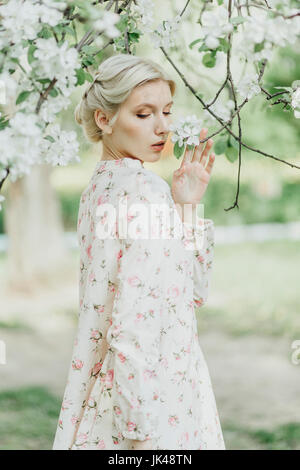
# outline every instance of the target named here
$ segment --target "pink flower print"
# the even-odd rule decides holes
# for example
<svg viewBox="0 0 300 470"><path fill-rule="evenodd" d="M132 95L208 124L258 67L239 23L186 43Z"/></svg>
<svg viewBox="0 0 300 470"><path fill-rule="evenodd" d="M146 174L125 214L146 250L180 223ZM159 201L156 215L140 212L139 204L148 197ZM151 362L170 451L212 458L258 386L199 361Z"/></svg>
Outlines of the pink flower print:
<svg viewBox="0 0 300 470"><path fill-rule="evenodd" d="M86 248L86 252L87 254L89 259L92 260L93 258L91 254L92 246L91 244Z"/></svg>
<svg viewBox="0 0 300 470"><path fill-rule="evenodd" d="M194 389L196 385L195 379L192 379L192 389Z"/></svg>
<svg viewBox="0 0 300 470"><path fill-rule="evenodd" d="M128 282L130 286L135 287L139 285L140 281L140 279L136 276L132 276L134 277L130 277L127 279L127 283Z"/></svg>
<svg viewBox="0 0 300 470"><path fill-rule="evenodd" d="M203 298L199 299L194 299L194 301L197 306L198 307L202 305L203 303Z"/></svg>
<svg viewBox="0 0 300 470"><path fill-rule="evenodd" d="M94 230L94 220L92 220L90 226L90 231L93 232Z"/></svg>
<svg viewBox="0 0 300 470"><path fill-rule="evenodd" d="M97 204L98 206L106 202L105 200L105 196L104 195L100 195L97 201Z"/></svg>
<svg viewBox="0 0 300 470"><path fill-rule="evenodd" d="M65 410L69 408L67 405L71 405L73 403L69 400L63 400L62 405L62 410Z"/></svg>
<svg viewBox="0 0 300 470"><path fill-rule="evenodd" d="M128 375L128 380L132 380L134 377L134 373L133 375L132 373Z"/></svg>
<svg viewBox="0 0 300 470"><path fill-rule="evenodd" d="M81 298L79 303L80 307L82 307L83 301L83 299Z"/></svg>
<svg viewBox="0 0 300 470"><path fill-rule="evenodd" d="M78 220L78 226L79 228L82 220L80 217Z"/></svg>
<svg viewBox="0 0 300 470"><path fill-rule="evenodd" d="M98 313L103 313L104 311L104 305L94 305L94 310Z"/></svg>
<svg viewBox="0 0 300 470"><path fill-rule="evenodd" d="M92 191L95 192L96 186L95 182L92 187Z"/></svg>
<svg viewBox="0 0 300 470"><path fill-rule="evenodd" d="M101 439L101 441L100 439L96 447L99 449L105 449L106 447L104 440Z"/></svg>
<svg viewBox="0 0 300 470"><path fill-rule="evenodd" d="M90 338L92 341L92 342L96 343L102 338L102 334L101 331L95 329L91 329L91 334Z"/></svg>
<svg viewBox="0 0 300 470"><path fill-rule="evenodd" d="M96 281L95 274L93 271L89 274L89 281L91 282L95 282Z"/></svg>
<svg viewBox="0 0 300 470"><path fill-rule="evenodd" d="M159 394L156 392L154 392L153 395L153 400L157 400L159 398Z"/></svg>
<svg viewBox="0 0 300 470"><path fill-rule="evenodd" d="M130 432L136 430L136 424L133 422L127 422L127 430Z"/></svg>
<svg viewBox="0 0 300 470"><path fill-rule="evenodd" d="M113 382L114 373L114 369L111 369L107 371L105 379L105 383L107 388L112 388Z"/></svg>
<svg viewBox="0 0 300 470"><path fill-rule="evenodd" d="M83 366L83 361L79 360L80 359L76 359L72 361L72 366L73 370L81 370Z"/></svg>
<svg viewBox="0 0 300 470"><path fill-rule="evenodd" d="M186 351L189 355L190 353L191 348L190 343L189 344Z"/></svg>
<svg viewBox="0 0 300 470"><path fill-rule="evenodd" d="M121 410L120 407L116 406L114 406L114 411L116 415L120 415L121 414Z"/></svg>
<svg viewBox="0 0 300 470"><path fill-rule="evenodd" d="M177 416L175 415L171 416L170 416L168 420L168 423L172 426L176 426L174 425L178 424L179 421Z"/></svg>
<svg viewBox="0 0 300 470"><path fill-rule="evenodd" d="M136 316L136 322L138 322L143 319L143 314L141 313L137 313Z"/></svg>
<svg viewBox="0 0 300 470"><path fill-rule="evenodd" d="M82 444L87 440L88 434L86 433L81 433L79 434L78 434L77 438L77 442L78 444Z"/></svg>
<svg viewBox="0 0 300 470"><path fill-rule="evenodd" d="M136 397L132 397L130 401L131 403L130 407L132 408L130 409L135 409L140 407L140 404L137 398Z"/></svg>
<svg viewBox="0 0 300 470"><path fill-rule="evenodd" d="M144 380L145 382L148 381L148 380L156 375L155 372L156 371L153 371L146 369L143 374Z"/></svg>
<svg viewBox="0 0 300 470"><path fill-rule="evenodd" d="M61 418L59 421L59 426L62 430L63 428L63 422Z"/></svg>
<svg viewBox="0 0 300 470"><path fill-rule="evenodd" d="M188 432L184 432L183 434L182 432L181 439L183 443L184 441L184 444L187 444L189 440L189 434Z"/></svg>
<svg viewBox="0 0 300 470"><path fill-rule="evenodd" d="M117 262L123 255L122 249L120 249L117 256Z"/></svg>
<svg viewBox="0 0 300 470"><path fill-rule="evenodd" d="M201 264L204 260L204 257L199 254L200 255L196 256L196 258Z"/></svg>
<svg viewBox="0 0 300 470"><path fill-rule="evenodd" d="M95 364L92 370L92 374L95 375L97 375L101 369L102 367L102 362L99 362Z"/></svg>
<svg viewBox="0 0 300 470"><path fill-rule="evenodd" d="M121 362L124 363L126 359L126 357L121 353L119 353L118 356Z"/></svg>
<svg viewBox="0 0 300 470"><path fill-rule="evenodd" d="M168 361L167 357L163 357L161 360L161 363L163 367L167 368L168 366Z"/></svg>
<svg viewBox="0 0 300 470"><path fill-rule="evenodd" d="M75 426L78 421L78 417L76 416L72 416L71 421L72 425Z"/></svg>
<svg viewBox="0 0 300 470"><path fill-rule="evenodd" d="M82 197L82 203L85 203L86 198L86 194L83 194Z"/></svg>
<svg viewBox="0 0 300 470"><path fill-rule="evenodd" d="M178 297L179 293L179 288L177 286L173 286L168 288L167 293L170 297Z"/></svg>

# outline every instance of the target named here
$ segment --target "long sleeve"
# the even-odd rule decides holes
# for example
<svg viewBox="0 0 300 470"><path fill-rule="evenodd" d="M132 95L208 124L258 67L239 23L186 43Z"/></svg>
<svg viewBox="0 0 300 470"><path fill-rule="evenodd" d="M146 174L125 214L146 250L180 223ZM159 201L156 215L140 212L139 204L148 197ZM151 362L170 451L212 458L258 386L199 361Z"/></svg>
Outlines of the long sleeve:
<svg viewBox="0 0 300 470"><path fill-rule="evenodd" d="M168 241L163 239L129 238L120 239L120 249L118 255L117 287L112 310L112 321L107 334L107 341L113 353L114 371L114 378L112 394L113 404L113 419L117 428L125 438L140 440L156 438L159 420L159 393L161 382L159 375L159 367L161 320L165 303L164 280L169 275L166 271L165 252ZM142 187L138 187L139 201L148 207L148 202L158 202L160 198L153 188L149 187L148 182ZM129 203L138 202L136 196L132 196L129 190Z"/></svg>
<svg viewBox="0 0 300 470"><path fill-rule="evenodd" d="M197 223L193 224L189 223L183 223L184 239L188 249L192 250L193 262L194 295L195 306L200 307L207 301L211 274L213 258L214 236L214 222L210 219L199 219Z"/></svg>

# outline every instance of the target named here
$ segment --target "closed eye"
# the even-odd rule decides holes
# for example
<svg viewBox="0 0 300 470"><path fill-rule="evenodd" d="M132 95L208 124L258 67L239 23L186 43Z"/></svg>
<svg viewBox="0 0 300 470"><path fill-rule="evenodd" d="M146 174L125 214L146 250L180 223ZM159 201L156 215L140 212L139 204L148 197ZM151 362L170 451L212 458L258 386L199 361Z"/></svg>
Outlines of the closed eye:
<svg viewBox="0 0 300 470"><path fill-rule="evenodd" d="M136 115L140 118L145 118L151 115L147 114L149 115L138 114ZM170 115L173 113L170 112L166 112L162 114L168 115Z"/></svg>

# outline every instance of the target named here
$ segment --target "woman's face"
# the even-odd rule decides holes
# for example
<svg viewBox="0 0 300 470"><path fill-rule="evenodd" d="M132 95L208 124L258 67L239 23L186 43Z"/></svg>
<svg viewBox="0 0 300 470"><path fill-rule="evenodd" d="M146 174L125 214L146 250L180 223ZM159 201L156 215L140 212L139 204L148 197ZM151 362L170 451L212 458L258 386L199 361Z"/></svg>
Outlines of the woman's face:
<svg viewBox="0 0 300 470"><path fill-rule="evenodd" d="M113 125L111 134L104 134L103 141L103 154L102 159L110 156L116 158L128 157L147 162L154 162L160 159L161 152L163 148L152 147L152 145L161 141L166 141L168 136L170 123L172 123L170 114L171 108L173 102L169 84L165 81L160 79L159 80L148 82L134 89L126 100L119 108L119 115L116 121Z"/></svg>

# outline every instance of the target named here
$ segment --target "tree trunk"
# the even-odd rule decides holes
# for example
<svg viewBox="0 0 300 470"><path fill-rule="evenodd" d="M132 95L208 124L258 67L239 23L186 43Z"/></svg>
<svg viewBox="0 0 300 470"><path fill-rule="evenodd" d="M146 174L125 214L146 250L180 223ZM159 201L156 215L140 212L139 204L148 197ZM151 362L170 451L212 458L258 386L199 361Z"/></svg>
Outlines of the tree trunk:
<svg viewBox="0 0 300 470"><path fill-rule="evenodd" d="M58 202L50 181L52 167L46 164L33 166L30 174L9 183L5 215L5 227L8 237L8 246L7 279L9 288L25 291L30 291L38 284L45 281L51 276L55 276L55 272L64 262L67 251L63 235L63 227Z"/></svg>

